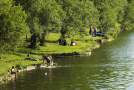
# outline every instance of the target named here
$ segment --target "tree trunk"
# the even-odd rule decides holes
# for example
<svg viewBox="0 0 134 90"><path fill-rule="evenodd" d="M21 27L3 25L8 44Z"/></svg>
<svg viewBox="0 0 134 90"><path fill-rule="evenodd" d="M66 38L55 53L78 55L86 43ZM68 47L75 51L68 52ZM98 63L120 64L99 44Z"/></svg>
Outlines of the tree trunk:
<svg viewBox="0 0 134 90"><path fill-rule="evenodd" d="M43 46L45 45L45 34L42 34L41 38L40 39L40 45Z"/></svg>
<svg viewBox="0 0 134 90"><path fill-rule="evenodd" d="M61 36L64 40L65 39L66 29L66 27L62 26L60 33L61 31Z"/></svg>
<svg viewBox="0 0 134 90"><path fill-rule="evenodd" d="M63 33L61 33L61 36L64 40L65 38L65 34Z"/></svg>
<svg viewBox="0 0 134 90"><path fill-rule="evenodd" d="M26 40L27 38L27 33L26 35Z"/></svg>
<svg viewBox="0 0 134 90"><path fill-rule="evenodd" d="M30 47L33 48L35 48L37 45L37 35L35 34L34 33L31 37L31 43Z"/></svg>

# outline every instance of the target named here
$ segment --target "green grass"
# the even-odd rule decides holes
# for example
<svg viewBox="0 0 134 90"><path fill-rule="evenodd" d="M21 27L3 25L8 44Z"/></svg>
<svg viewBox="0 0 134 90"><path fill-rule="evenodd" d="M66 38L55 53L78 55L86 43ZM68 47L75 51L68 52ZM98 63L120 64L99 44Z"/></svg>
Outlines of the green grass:
<svg viewBox="0 0 134 90"><path fill-rule="evenodd" d="M79 35L78 37L77 35L72 37L72 35L70 38L66 38L66 39L69 44L71 43L71 39L74 38L76 43L80 46L59 46L58 43L58 39L59 39L61 34L60 33L56 33L50 32L50 34L46 36L46 43L45 41L46 45L44 46L39 46L40 42L38 42L38 44L39 48L37 49L33 49L27 48L30 43L30 36L28 36L28 39L24 39L25 40L23 45L18 48L18 51L14 52L11 51L11 53L5 54L1 54L2 58L1 60L0 58L0 76L7 73L9 70L10 72L11 67L14 66L20 66L21 68L31 65L35 64L39 64L42 63L43 58L41 57L43 56L38 54L55 54L60 53L58 54L65 53L80 52L84 52L91 51L91 48L98 43L95 42L95 40L99 39L103 39L106 37L102 37L96 36L98 37L93 37L89 35L91 37L89 37L85 35L82 39ZM27 58L27 53L30 53L30 57L34 58L38 58L41 60L39 61L31 61L25 60L23 59ZM88 30L87 28L87 32L88 34ZM25 36L23 37L25 38Z"/></svg>

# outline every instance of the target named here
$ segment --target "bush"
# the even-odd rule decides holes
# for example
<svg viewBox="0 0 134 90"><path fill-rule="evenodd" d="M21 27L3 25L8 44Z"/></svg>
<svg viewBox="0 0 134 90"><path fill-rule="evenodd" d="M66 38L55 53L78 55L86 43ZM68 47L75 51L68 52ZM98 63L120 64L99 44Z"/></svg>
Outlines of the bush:
<svg viewBox="0 0 134 90"><path fill-rule="evenodd" d="M107 34L110 35L114 38L118 37L117 36L117 33L115 32L111 32Z"/></svg>
<svg viewBox="0 0 134 90"><path fill-rule="evenodd" d="M22 64L22 62L21 62L17 64L16 65L17 69L23 69Z"/></svg>
<svg viewBox="0 0 134 90"><path fill-rule="evenodd" d="M114 38L110 35L105 35L105 39L111 39Z"/></svg>

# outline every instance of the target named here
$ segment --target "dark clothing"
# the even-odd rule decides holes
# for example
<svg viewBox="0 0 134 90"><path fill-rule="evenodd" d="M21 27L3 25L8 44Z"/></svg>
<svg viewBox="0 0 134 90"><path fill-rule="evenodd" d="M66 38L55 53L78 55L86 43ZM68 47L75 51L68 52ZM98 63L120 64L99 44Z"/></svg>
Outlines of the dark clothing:
<svg viewBox="0 0 134 90"><path fill-rule="evenodd" d="M89 33L91 36L92 31L91 27Z"/></svg>
<svg viewBox="0 0 134 90"><path fill-rule="evenodd" d="M97 33L95 29L94 32L95 36Z"/></svg>
<svg viewBox="0 0 134 90"><path fill-rule="evenodd" d="M90 32L92 32L92 29L90 27Z"/></svg>
<svg viewBox="0 0 134 90"><path fill-rule="evenodd" d="M66 40L65 42L64 40L64 46L68 45L67 44Z"/></svg>
<svg viewBox="0 0 134 90"><path fill-rule="evenodd" d="M47 63L50 63L50 61L47 61Z"/></svg>
<svg viewBox="0 0 134 90"><path fill-rule="evenodd" d="M59 45L63 44L62 43L62 39L59 39Z"/></svg>
<svg viewBox="0 0 134 90"><path fill-rule="evenodd" d="M50 57L46 55L47 56L43 56L44 59L43 62L44 63L45 58L47 62L47 66L50 66L50 61L51 63L52 58L50 58Z"/></svg>

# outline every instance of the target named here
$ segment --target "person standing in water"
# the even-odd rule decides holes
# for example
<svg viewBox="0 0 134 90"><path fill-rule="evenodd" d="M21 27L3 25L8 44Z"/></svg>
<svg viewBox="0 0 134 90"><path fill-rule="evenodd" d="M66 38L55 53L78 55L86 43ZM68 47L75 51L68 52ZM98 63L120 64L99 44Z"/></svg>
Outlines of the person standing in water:
<svg viewBox="0 0 134 90"><path fill-rule="evenodd" d="M43 54L43 60L44 58L43 62L43 64L45 59L47 62L47 66L50 66L51 64L52 58L50 56L46 55L44 56Z"/></svg>

